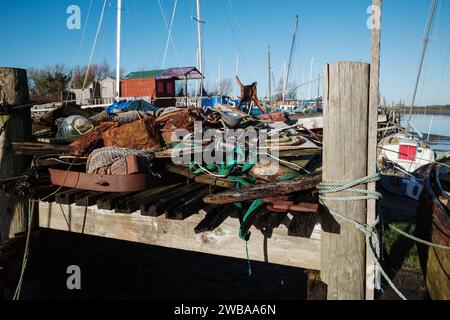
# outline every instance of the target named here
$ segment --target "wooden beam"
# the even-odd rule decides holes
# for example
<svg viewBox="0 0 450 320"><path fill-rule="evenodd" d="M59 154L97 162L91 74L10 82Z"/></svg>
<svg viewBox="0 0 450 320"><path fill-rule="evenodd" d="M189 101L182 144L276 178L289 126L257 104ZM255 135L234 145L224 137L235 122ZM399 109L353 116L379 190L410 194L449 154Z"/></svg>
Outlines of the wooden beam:
<svg viewBox="0 0 450 320"><path fill-rule="evenodd" d="M219 204L226 204L252 200L262 198L269 197L291 193L304 190L313 189L320 183L322 179L321 172L317 172L310 175L300 177L293 180L262 184L249 187L244 187L240 189L235 189L216 194L210 195L204 198L204 203Z"/></svg>
<svg viewBox="0 0 450 320"><path fill-rule="evenodd" d="M21 105L29 102L29 95L27 73L25 69L7 68L0 68L0 175L0 179L22 175L25 170L29 167L29 158L15 155L11 150L11 145L12 141L25 141L31 138L31 115L30 108L23 108L12 110L11 106L16 105ZM23 232L27 229L28 200L7 195L3 190L0 190L0 241L14 238L16 234Z"/></svg>
<svg viewBox="0 0 450 320"><path fill-rule="evenodd" d="M323 181L330 183L341 183L348 182L367 176L368 103L369 99L369 64L361 62L338 62L324 65L324 126ZM341 221L337 221L324 209L322 213L321 272L321 278L328 286L328 300L363 300L365 296L365 235L352 225ZM366 223L366 201L327 201L324 206L361 223ZM335 195L348 195L348 193L342 192Z"/></svg>
<svg viewBox="0 0 450 320"><path fill-rule="evenodd" d="M380 90L379 84L380 64L381 27L381 20L382 0L373 0L372 7L372 39L371 52L370 75L369 111L368 116L368 162L367 175L374 175L376 172L376 165L378 125L377 126L378 109L380 102L379 94ZM375 265L371 254L366 254L366 300L374 300L374 286L369 284L369 280L374 285L375 275L374 277ZM374 225L376 218L376 201L370 198L367 202L367 217L366 223L369 225ZM372 191L376 189L376 182L368 184L367 188ZM366 252L369 252L370 248L366 247Z"/></svg>
<svg viewBox="0 0 450 320"><path fill-rule="evenodd" d="M112 214L108 211L98 209L94 207L88 207L85 214L85 208L72 205L61 205L64 211L72 215L67 223L58 204L39 202L39 227L81 233L83 229L85 234L158 246L242 259L246 258L244 242L238 237L239 219L229 218L213 231L197 234L193 230L205 217L204 213L195 214L182 221L165 219L164 217L151 217L143 216L137 213L130 214ZM267 239L267 257L269 263L318 270L320 266L320 226L318 225L310 239L288 236L286 227L282 226L273 230L272 238ZM259 231L252 227L252 236L248 244L249 248L249 256L251 260L264 261L264 236Z"/></svg>

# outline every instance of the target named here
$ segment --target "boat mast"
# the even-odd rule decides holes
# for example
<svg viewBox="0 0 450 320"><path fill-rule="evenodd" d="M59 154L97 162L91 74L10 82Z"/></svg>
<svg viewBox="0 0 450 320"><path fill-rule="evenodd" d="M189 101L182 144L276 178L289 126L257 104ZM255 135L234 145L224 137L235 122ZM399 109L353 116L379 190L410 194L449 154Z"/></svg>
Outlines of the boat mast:
<svg viewBox="0 0 450 320"><path fill-rule="evenodd" d="M314 56L311 57L310 70L310 77L309 84L308 95L308 99L311 99L311 93L313 78L312 80L313 74L314 57Z"/></svg>
<svg viewBox="0 0 450 320"><path fill-rule="evenodd" d="M317 98L321 97L320 96L320 88L321 78L319 73L317 80L318 79L317 95Z"/></svg>
<svg viewBox="0 0 450 320"><path fill-rule="evenodd" d="M290 53L289 62L287 68L286 76L285 81L285 89L286 91L289 85L289 76L292 60L295 42L297 30L298 28L298 15L296 15L295 18L295 22L293 35Z"/></svg>
<svg viewBox="0 0 450 320"><path fill-rule="evenodd" d="M271 49L269 44L268 49L268 84L269 104L270 106L272 99L272 94L271 85L272 87L271 78Z"/></svg>
<svg viewBox="0 0 450 320"><path fill-rule="evenodd" d="M437 1L433 0L425 31L425 36L423 40L423 46L422 50L419 64L419 68L415 84L409 115L408 119L407 132L409 132L411 128L412 111L415 104L415 101L419 83L423 65L424 59L430 36L434 17L435 15L436 5Z"/></svg>
<svg viewBox="0 0 450 320"><path fill-rule="evenodd" d="M203 68L202 49L202 44L201 25L200 6L200 0L196 0L197 8L197 26L198 38L199 58L199 66L200 70L199 70L202 75L202 77L200 81L200 97L204 96L203 95Z"/></svg>
<svg viewBox="0 0 450 320"><path fill-rule="evenodd" d="M118 101L120 98L120 65L121 43L121 0L117 0L117 28L116 49L116 100Z"/></svg>

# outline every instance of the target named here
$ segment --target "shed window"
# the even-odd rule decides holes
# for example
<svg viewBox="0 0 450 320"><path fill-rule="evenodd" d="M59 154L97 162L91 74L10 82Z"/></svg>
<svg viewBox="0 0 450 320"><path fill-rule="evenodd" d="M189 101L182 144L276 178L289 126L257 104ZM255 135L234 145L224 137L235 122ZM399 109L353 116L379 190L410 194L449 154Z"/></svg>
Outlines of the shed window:
<svg viewBox="0 0 450 320"><path fill-rule="evenodd" d="M173 83L171 82L167 82L167 88L166 86L167 90L167 93L170 94L174 94L174 92Z"/></svg>
<svg viewBox="0 0 450 320"><path fill-rule="evenodd" d="M157 81L157 92L160 93L164 93L164 82L162 81Z"/></svg>

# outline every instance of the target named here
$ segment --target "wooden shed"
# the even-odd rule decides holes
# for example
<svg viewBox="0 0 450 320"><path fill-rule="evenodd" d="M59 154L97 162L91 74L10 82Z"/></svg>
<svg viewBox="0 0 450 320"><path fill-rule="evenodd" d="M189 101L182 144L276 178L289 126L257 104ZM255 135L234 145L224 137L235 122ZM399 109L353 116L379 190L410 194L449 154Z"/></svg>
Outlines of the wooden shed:
<svg viewBox="0 0 450 320"><path fill-rule="evenodd" d="M121 96L128 98L143 98L148 97L152 103L160 107L175 106L176 101L175 82L178 80L195 80L203 78L202 74L194 67L181 67L177 68L173 68L133 72L127 75L125 79L121 81Z"/></svg>

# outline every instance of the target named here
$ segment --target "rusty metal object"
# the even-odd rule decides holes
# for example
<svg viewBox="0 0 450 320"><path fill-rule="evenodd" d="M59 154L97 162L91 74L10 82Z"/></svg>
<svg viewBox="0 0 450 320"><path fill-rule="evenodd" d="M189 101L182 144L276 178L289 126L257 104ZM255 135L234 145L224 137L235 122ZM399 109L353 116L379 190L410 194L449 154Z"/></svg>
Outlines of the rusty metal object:
<svg viewBox="0 0 450 320"><path fill-rule="evenodd" d="M118 122L102 122L95 127L92 131L76 140L69 145L69 153L70 153L76 156L88 156L93 150L98 148L103 147L104 143L103 142L103 133L118 126Z"/></svg>
<svg viewBox="0 0 450 320"><path fill-rule="evenodd" d="M270 204L266 205L266 207L269 211L274 212L278 212L283 213L287 212L296 213L317 213L318 209L319 209L319 205L315 203L309 203L301 202L296 204L295 205L293 201L289 201L280 200L276 201L271 201L272 204Z"/></svg>
<svg viewBox="0 0 450 320"><path fill-rule="evenodd" d="M161 142L160 135L156 126L154 117L151 117L139 120L113 128L103 133L103 137L104 145L108 147L125 147L140 150L144 149L157 148L161 147L160 140Z"/></svg>
<svg viewBox="0 0 450 320"><path fill-rule="evenodd" d="M264 113L265 111L264 107L261 105L257 96L257 83L255 82L250 85L243 85L238 76L236 76L236 80L241 89L241 101L238 107L239 110L240 108L243 103L253 101L258 108Z"/></svg>
<svg viewBox="0 0 450 320"><path fill-rule="evenodd" d="M132 192L144 190L148 188L155 187L168 184L172 180L170 176L162 177L160 178L151 174L114 175L106 175L90 174L82 172L69 171L56 169L49 169L51 182L54 185L62 186L72 188L95 191L106 192Z"/></svg>
<svg viewBox="0 0 450 320"><path fill-rule="evenodd" d="M257 118L261 120L268 120L274 122L279 122L277 121L283 122L287 120L285 114L282 112L276 112L272 113L259 115L255 118Z"/></svg>
<svg viewBox="0 0 450 320"><path fill-rule="evenodd" d="M187 109L189 108L183 110L166 114L159 117L155 120L161 127L161 134L163 139L166 144L169 144L174 141L173 133L178 129L184 129L192 132L194 128L194 122L200 118L200 112L195 109Z"/></svg>

